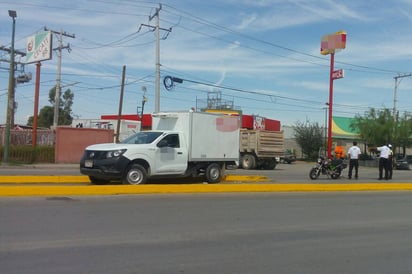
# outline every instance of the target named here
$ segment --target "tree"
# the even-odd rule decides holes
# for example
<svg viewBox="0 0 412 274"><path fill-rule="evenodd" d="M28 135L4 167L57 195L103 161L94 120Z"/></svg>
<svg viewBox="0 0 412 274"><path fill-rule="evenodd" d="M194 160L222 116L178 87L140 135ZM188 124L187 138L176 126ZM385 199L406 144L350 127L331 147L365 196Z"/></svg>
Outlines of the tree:
<svg viewBox="0 0 412 274"><path fill-rule="evenodd" d="M324 146L324 139L323 132L324 130L320 127L318 123L310 123L309 121L305 122L300 122L298 121L293 128L295 133L294 135L296 139L297 144L301 147L302 151L307 157L311 159L315 159L318 157L319 149Z"/></svg>
<svg viewBox="0 0 412 274"><path fill-rule="evenodd" d="M401 117L397 119L398 121L395 128L395 133L394 144L398 147L403 149L403 153L404 155L406 151L406 147L410 147L412 144L412 114L408 112L405 112L402 117Z"/></svg>
<svg viewBox="0 0 412 274"><path fill-rule="evenodd" d="M71 115L71 108L73 104L74 95L69 88L62 94L64 95L60 94L59 107L59 114L58 125L71 125L73 119ZM40 111L38 118L38 127L42 127L49 128L53 125L54 115L54 110L56 89L54 86L49 92L49 101L52 106L44 106ZM28 120L27 125L33 126L33 115Z"/></svg>
<svg viewBox="0 0 412 274"><path fill-rule="evenodd" d="M367 143L369 147L374 147L390 143L396 147L402 147L404 149L412 144L412 114L405 112L403 116L396 120L390 109L385 109L379 110L372 108L362 116L358 114L355 117L351 125L351 129L359 129L360 137Z"/></svg>
<svg viewBox="0 0 412 274"><path fill-rule="evenodd" d="M362 116L357 114L354 119L350 126L353 129L359 129L360 138L367 142L369 146L377 146L393 141L394 120L390 110L389 109L377 110L372 108Z"/></svg>

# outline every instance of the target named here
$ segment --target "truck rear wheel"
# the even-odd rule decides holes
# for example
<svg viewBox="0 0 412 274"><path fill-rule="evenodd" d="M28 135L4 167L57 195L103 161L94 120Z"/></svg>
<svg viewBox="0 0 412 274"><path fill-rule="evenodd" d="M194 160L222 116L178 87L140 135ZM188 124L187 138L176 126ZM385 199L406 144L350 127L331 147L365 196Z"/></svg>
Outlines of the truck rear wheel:
<svg viewBox="0 0 412 274"><path fill-rule="evenodd" d="M222 170L219 164L215 163L211 163L213 164L208 165L205 172L206 181L209 183L216 183L220 182L222 175Z"/></svg>
<svg viewBox="0 0 412 274"><path fill-rule="evenodd" d="M242 156L241 160L241 164L244 170L245 169L252 169L256 168L256 160L254 156L250 154L246 154Z"/></svg>
<svg viewBox="0 0 412 274"><path fill-rule="evenodd" d="M275 169L275 168L277 164L276 160L275 159L271 159L269 160L265 160L262 165L263 169L267 170L271 170Z"/></svg>
<svg viewBox="0 0 412 274"><path fill-rule="evenodd" d="M142 184L146 183L147 177L147 173L146 169L142 166L138 164L132 164L128 169L123 180L123 184L128 184L135 185Z"/></svg>

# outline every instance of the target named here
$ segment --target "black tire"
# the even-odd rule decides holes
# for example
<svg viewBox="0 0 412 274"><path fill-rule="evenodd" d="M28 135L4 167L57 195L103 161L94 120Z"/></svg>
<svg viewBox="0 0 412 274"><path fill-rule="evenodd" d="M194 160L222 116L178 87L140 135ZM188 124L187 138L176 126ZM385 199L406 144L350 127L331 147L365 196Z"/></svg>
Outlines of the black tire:
<svg viewBox="0 0 412 274"><path fill-rule="evenodd" d="M331 174L331 178L334 179L338 179L341 175L341 171L339 170L340 171L336 171Z"/></svg>
<svg viewBox="0 0 412 274"><path fill-rule="evenodd" d="M320 170L316 168L312 168L310 171L309 175L310 179L314 180L318 178L320 171Z"/></svg>
<svg viewBox="0 0 412 274"><path fill-rule="evenodd" d="M96 185L104 185L108 183L110 182L107 180L99 179L95 177L91 176L89 176L89 180L91 181L91 184Z"/></svg>
<svg viewBox="0 0 412 274"><path fill-rule="evenodd" d="M142 166L138 164L132 164L128 169L123 179L123 184L128 184L135 185L142 184L146 183L147 179L147 173L146 169Z"/></svg>
<svg viewBox="0 0 412 274"><path fill-rule="evenodd" d="M245 154L241 159L241 165L243 169L248 169L246 170L255 169L256 167L256 160L254 156L250 154Z"/></svg>
<svg viewBox="0 0 412 274"><path fill-rule="evenodd" d="M262 165L263 169L267 170L271 170L275 169L275 168L277 164L276 160L275 159L272 159L264 161Z"/></svg>
<svg viewBox="0 0 412 274"><path fill-rule="evenodd" d="M208 165L205 172L206 181L209 183L216 183L220 182L222 175L222 169L220 165L216 163L211 163L213 164Z"/></svg>

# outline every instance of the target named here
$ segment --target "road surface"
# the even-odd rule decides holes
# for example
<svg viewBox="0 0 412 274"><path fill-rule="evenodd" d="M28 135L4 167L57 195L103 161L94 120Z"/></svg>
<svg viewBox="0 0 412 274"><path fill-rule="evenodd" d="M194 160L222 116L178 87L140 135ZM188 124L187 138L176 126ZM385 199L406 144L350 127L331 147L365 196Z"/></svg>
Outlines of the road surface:
<svg viewBox="0 0 412 274"><path fill-rule="evenodd" d="M225 274L310 273L412 273L412 217L412 195L407 192L358 192L332 193L323 193L198 194L150 195L129 196L6 198L0 199L0 265L3 273L16 274L114 273L192 273L201 274L220 273Z"/></svg>

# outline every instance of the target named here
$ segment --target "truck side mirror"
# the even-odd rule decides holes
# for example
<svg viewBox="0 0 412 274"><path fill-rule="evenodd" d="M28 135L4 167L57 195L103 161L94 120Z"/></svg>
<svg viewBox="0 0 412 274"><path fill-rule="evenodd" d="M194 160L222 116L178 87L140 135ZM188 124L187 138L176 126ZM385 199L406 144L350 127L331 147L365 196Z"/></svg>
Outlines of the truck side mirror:
<svg viewBox="0 0 412 274"><path fill-rule="evenodd" d="M164 139L160 141L159 142L157 145L159 147L167 147L168 145L168 144L167 140Z"/></svg>

